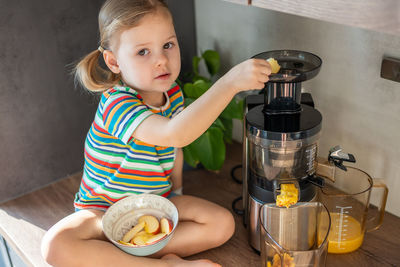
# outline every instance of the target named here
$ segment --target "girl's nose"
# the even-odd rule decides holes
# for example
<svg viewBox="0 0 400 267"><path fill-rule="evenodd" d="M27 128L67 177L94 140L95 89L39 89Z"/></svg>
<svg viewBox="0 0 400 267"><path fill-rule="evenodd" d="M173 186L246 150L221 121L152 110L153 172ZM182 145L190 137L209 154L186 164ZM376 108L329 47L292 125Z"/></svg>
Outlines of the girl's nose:
<svg viewBox="0 0 400 267"><path fill-rule="evenodd" d="M161 52L157 57L156 61L156 65L159 66L164 66L168 61L168 59L165 53Z"/></svg>

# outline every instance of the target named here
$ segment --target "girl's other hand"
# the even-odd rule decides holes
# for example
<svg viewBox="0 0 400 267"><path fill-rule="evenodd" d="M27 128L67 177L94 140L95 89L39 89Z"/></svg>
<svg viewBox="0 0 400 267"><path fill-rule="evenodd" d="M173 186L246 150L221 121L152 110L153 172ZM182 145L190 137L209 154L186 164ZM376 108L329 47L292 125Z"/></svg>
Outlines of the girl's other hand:
<svg viewBox="0 0 400 267"><path fill-rule="evenodd" d="M236 93L243 91L258 89L264 89L265 83L269 81L269 76L271 73L271 66L266 60L262 59L249 59L235 66L221 78L224 82L228 83L230 88L234 88L236 91Z"/></svg>

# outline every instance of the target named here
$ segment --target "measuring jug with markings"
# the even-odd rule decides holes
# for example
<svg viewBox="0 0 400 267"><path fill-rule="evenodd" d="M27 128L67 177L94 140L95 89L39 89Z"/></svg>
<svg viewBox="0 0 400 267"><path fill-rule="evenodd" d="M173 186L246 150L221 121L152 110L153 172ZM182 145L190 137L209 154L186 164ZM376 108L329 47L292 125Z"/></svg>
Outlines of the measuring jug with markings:
<svg viewBox="0 0 400 267"><path fill-rule="evenodd" d="M388 192L386 185L379 179L373 179L365 172L356 168L346 166L348 171L336 168L334 182L327 180L324 187L320 188L318 195L318 200L324 204L328 208L331 218L331 226L328 238L329 242L328 247L328 253L333 253L338 254L351 252L357 250L361 245L363 241L365 232L375 230L382 224ZM379 213L371 211L372 206L369 205L372 190L376 191L381 194L378 209Z"/></svg>

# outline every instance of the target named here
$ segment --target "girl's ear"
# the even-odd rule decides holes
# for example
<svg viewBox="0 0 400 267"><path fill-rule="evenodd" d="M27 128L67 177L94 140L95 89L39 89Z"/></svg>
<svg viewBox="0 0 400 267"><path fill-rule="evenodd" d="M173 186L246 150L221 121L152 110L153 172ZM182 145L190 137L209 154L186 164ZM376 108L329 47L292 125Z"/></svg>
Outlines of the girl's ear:
<svg viewBox="0 0 400 267"><path fill-rule="evenodd" d="M104 60L106 64L111 71L116 74L120 73L120 69L115 56L112 51L108 50L104 50L103 55Z"/></svg>

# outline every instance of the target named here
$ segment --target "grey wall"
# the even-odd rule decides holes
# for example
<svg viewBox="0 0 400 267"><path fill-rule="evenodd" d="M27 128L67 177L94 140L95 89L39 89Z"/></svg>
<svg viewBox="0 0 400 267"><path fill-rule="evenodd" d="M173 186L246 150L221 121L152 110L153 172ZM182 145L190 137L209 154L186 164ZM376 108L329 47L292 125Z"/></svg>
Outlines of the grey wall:
<svg viewBox="0 0 400 267"><path fill-rule="evenodd" d="M90 125L95 107L94 100L81 90L75 89L72 78L69 74L70 64L86 53L97 47L97 15L101 1L58 0L60 1L48 0L39 1L17 0L15 1L0 1L0 78L0 144L1 148L0 161L1 175L0 202L33 190L69 174L76 172L82 168L84 137Z"/></svg>
<svg viewBox="0 0 400 267"><path fill-rule="evenodd" d="M312 93L317 108L323 115L323 127L319 150L319 156L327 156L330 147L339 144L347 151L356 155L357 161L356 166L368 172L374 177L384 178L390 190L387 206L388 211L400 216L400 174L400 103L400 84L380 78L380 66L383 55L400 58L400 37L300 17L248 6L234 4L219 0L195 0L197 43L198 50L215 49L221 53L224 71L236 64L260 52L278 49L297 49L315 53L324 60L320 74L312 80L303 83L304 89ZM242 132L239 126L235 131Z"/></svg>
<svg viewBox="0 0 400 267"><path fill-rule="evenodd" d="M0 189L0 202L10 199L34 190L74 173L82 170L84 141L87 132L94 117L98 99L80 88L75 88L70 72L72 64L85 54L97 48L98 40L97 15L103 0L82 1L78 0L49 0L35 1L23 0L7 1L1 0L0 5L0 127L0 180L2 185ZM169 0L170 5L177 27L177 33L181 41L183 69L190 67L190 61L196 50L195 43L193 9L193 1Z"/></svg>

